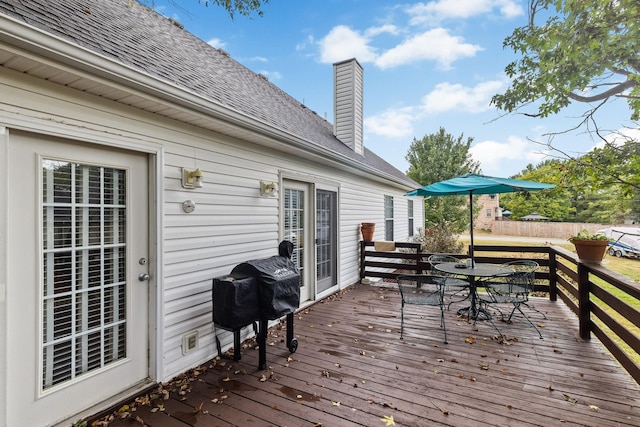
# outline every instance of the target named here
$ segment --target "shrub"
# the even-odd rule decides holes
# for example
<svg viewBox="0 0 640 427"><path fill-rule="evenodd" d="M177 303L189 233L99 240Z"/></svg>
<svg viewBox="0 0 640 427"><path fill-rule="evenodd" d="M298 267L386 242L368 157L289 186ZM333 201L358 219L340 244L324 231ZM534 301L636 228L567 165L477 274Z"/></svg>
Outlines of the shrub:
<svg viewBox="0 0 640 427"><path fill-rule="evenodd" d="M451 231L452 228L448 222L444 222L435 225L424 230L420 228L418 233L411 238L411 241L417 243L421 243L423 247L423 251L431 253L454 253L452 254L462 253L463 243L458 241L458 235Z"/></svg>

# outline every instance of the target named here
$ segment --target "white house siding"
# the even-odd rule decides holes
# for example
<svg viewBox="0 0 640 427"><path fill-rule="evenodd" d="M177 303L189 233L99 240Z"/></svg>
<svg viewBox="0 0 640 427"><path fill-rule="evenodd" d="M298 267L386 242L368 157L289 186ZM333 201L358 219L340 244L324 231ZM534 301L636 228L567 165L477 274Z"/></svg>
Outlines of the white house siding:
<svg viewBox="0 0 640 427"><path fill-rule="evenodd" d="M157 208L162 228L157 240L162 250L152 285L162 285L159 327L157 349L161 354L154 380L164 381L212 357L216 352L211 313L211 279L229 273L233 266L242 261L274 255L280 238L279 199L259 197L260 180L279 182L282 175L308 176L309 182L330 181L339 185L339 287L343 288L358 281L360 226L362 221L377 222L376 240L384 237L384 195L394 195L396 240L406 240L406 199L403 195L406 190L375 181L363 174L356 175L337 167L331 167L211 132L21 74L0 69L0 125L10 129L16 127L94 142L115 143L124 147L142 147L148 152L157 151L163 160L161 182L155 183L161 188L162 202ZM204 187L189 191L181 187L181 167L191 168L198 167L204 172ZM181 346L183 334L195 330L199 333L199 348L183 357ZM182 203L192 199L196 204L195 212L189 214L182 212ZM416 228L422 223L421 208L414 208ZM231 335L226 332L220 335L225 346L231 344Z"/></svg>

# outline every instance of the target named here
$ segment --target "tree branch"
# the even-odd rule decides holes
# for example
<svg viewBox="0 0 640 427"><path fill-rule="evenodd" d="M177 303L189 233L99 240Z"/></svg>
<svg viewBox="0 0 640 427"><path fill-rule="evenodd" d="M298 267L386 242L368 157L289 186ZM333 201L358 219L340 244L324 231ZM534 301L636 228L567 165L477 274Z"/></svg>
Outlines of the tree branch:
<svg viewBox="0 0 640 427"><path fill-rule="evenodd" d="M566 95L571 99L580 102L585 102L585 103L605 100L612 96L619 94L630 88L635 87L638 83L632 80L628 80L623 82L608 90L596 95L590 96L584 96L576 94L571 92Z"/></svg>

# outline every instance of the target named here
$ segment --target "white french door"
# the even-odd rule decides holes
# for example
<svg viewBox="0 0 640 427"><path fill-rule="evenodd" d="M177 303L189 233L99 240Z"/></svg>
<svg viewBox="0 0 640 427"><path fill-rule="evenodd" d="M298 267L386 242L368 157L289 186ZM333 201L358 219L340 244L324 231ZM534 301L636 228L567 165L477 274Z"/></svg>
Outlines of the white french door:
<svg viewBox="0 0 640 427"><path fill-rule="evenodd" d="M316 188L315 216L316 230L316 297L322 297L337 285L337 257L338 245L337 191L332 189Z"/></svg>
<svg viewBox="0 0 640 427"><path fill-rule="evenodd" d="M310 218L309 200L310 188L309 184L295 181L285 181L283 187L283 229L284 239L292 242L294 246L292 260L298 268L300 273L300 303L307 301L313 296L313 282L310 274L313 270L310 256L312 253L313 248L309 246L311 244L313 237Z"/></svg>
<svg viewBox="0 0 640 427"><path fill-rule="evenodd" d="M316 186L310 183L290 180L283 180L283 229L284 239L289 240L294 244L294 252L292 258L300 270L301 280L301 302L315 299L324 296L334 290L337 285L337 264L338 243L337 188L331 187Z"/></svg>
<svg viewBox="0 0 640 427"><path fill-rule="evenodd" d="M9 200L8 337L8 425L46 426L65 419L108 398L115 396L149 378L148 345L148 221L148 161L146 155L26 133L12 132L9 138Z"/></svg>

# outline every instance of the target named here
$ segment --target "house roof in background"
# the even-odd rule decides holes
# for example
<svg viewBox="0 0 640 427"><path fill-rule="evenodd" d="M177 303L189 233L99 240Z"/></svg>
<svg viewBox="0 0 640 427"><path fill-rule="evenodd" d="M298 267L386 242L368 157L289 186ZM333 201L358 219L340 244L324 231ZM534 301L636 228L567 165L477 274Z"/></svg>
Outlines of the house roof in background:
<svg viewBox="0 0 640 427"><path fill-rule="evenodd" d="M260 75L252 71L234 60L224 51L213 47L185 30L177 23L136 2L125 0L60 0L45 3L35 0L0 0L0 12L17 20L90 50L102 56L205 99L315 145L327 152L334 153L383 176L388 176L410 187L418 185L402 172L366 148L363 156L356 153L333 136L333 125ZM327 78L332 78L332 69L327 69Z"/></svg>

